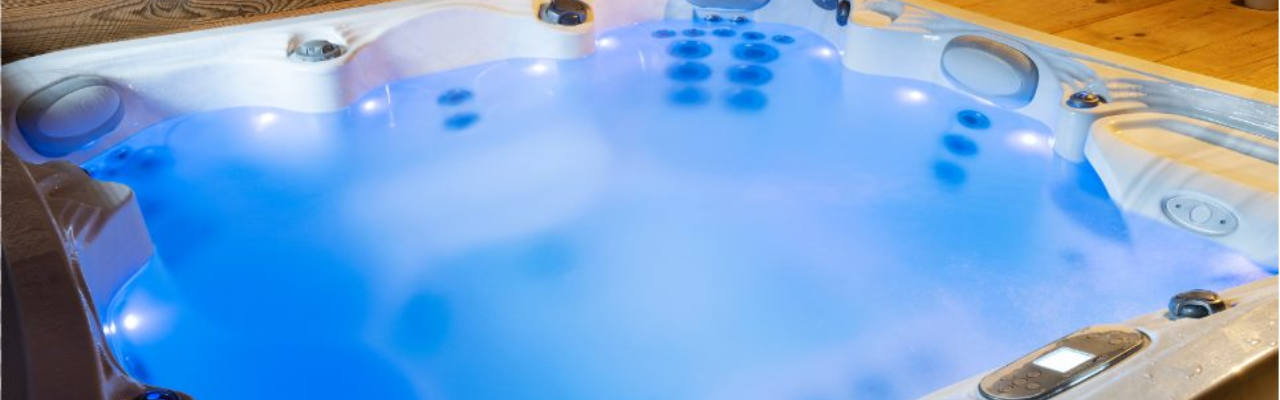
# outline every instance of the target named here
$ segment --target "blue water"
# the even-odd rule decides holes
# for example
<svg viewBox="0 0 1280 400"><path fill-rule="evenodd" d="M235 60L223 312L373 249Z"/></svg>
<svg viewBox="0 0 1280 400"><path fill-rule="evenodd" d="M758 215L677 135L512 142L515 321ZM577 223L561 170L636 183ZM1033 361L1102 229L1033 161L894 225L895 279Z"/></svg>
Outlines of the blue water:
<svg viewBox="0 0 1280 400"><path fill-rule="evenodd" d="M858 74L843 69L836 48L810 32L784 25L698 25L663 21L603 33L597 54L578 60L508 60L393 82L332 114L305 114L265 108L234 109L184 117L155 125L84 166L96 176L135 188L159 255L111 302L105 329L119 359L131 374L148 383L188 392L201 400L286 399L639 399L909 399L1002 364L1073 330L1159 310L1173 293L1190 288L1223 289L1273 272L1196 235L1116 209L1089 168L1053 158L1049 130L1035 121L926 83Z"/></svg>

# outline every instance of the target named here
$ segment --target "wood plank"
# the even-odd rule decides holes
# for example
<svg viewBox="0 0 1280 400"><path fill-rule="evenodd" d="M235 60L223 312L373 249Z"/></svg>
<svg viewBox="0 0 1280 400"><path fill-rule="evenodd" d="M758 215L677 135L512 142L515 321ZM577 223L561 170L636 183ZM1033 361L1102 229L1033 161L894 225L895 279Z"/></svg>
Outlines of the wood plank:
<svg viewBox="0 0 1280 400"><path fill-rule="evenodd" d="M1248 9L1232 4L1230 0L992 0L937 0L993 17L1096 46L1214 77L1273 91L1277 89L1276 30L1277 12Z"/></svg>
<svg viewBox="0 0 1280 400"><path fill-rule="evenodd" d="M1057 33L1061 36L1095 46L1150 60L1159 60L1206 46L1221 46L1248 32L1276 22L1276 13L1249 9L1231 4L1230 0L1175 0L1151 7L1085 25Z"/></svg>
<svg viewBox="0 0 1280 400"><path fill-rule="evenodd" d="M340 1L306 8L287 10L269 14L252 15L231 19L221 19L201 24L197 24L186 27L179 31L191 31L207 29L280 19L327 12L388 2L389 0L342 0Z"/></svg>
<svg viewBox="0 0 1280 400"><path fill-rule="evenodd" d="M976 6L983 3L994 1L995 0L940 0L940 2L948 4L956 7L968 9L972 9Z"/></svg>
<svg viewBox="0 0 1280 400"><path fill-rule="evenodd" d="M59 49L153 35L180 30L190 26L222 20L278 13L283 11L309 8L345 1L340 0L20 0L4 0L4 11L0 33L4 37L3 56L7 61Z"/></svg>
<svg viewBox="0 0 1280 400"><path fill-rule="evenodd" d="M965 4L963 0L940 0L946 3L955 5L999 19L1042 31L1053 33L1160 4L1169 0L994 0L973 4Z"/></svg>
<svg viewBox="0 0 1280 400"><path fill-rule="evenodd" d="M1274 20L1268 24L1230 39L1224 44L1220 42L1204 46L1159 60L1161 63L1178 68L1196 71L1209 75L1233 81L1246 83L1260 88L1276 91L1278 74L1277 63L1278 51L1277 47L1279 26Z"/></svg>

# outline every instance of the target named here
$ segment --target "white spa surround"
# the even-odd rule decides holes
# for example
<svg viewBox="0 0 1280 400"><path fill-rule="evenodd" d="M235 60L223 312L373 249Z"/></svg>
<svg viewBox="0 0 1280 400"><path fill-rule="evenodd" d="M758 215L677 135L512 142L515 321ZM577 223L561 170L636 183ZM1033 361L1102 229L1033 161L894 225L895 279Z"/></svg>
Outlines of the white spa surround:
<svg viewBox="0 0 1280 400"><path fill-rule="evenodd" d="M776 0L757 10L741 12L756 20L801 25L821 34L841 49L844 66L860 72L928 81L1009 108L1055 127L1055 152L1067 161L1091 163L1120 207L1172 224L1163 205L1170 197L1188 195L1207 199L1239 219L1230 233L1209 236L1263 263L1275 265L1277 256L1276 94L1193 74L1069 42L925 0L858 0L848 27L834 24L833 12L814 6L810 0ZM360 96L393 80L503 59L524 57L577 58L595 51L595 33L642 21L692 17L695 8L684 0L597 0L589 23L569 28L542 23L534 17L537 0L435 0L396 2L298 18L72 49L7 64L3 70L4 141L25 161L39 163L60 159L79 164L156 122L178 116L233 107L264 106L307 112L340 110ZM1276 285L1274 277L1227 293L1239 306L1208 324L1190 325L1153 314L1128 322L1152 336L1154 348L1102 379L1091 380L1057 398L1131 398L1137 393L1198 393L1250 357L1276 348L1230 346L1219 337L1237 332L1274 338ZM17 108L43 87L79 75L102 77L115 89L124 112L117 128L66 158L49 158L30 148L14 121ZM948 44L961 37L983 37L1024 54L1035 65L1034 92L1024 103L1006 104L990 95L1014 85L1016 68L979 55L948 63ZM295 45L321 38L347 47L344 55L326 62L298 63L286 56ZM1159 371L1155 376L1170 377L1198 354L1221 354L1198 379L1139 380L1144 370ZM940 391L929 399L979 399L976 377ZM1065 107L1064 98L1077 91L1092 91L1109 100L1093 110ZM125 248L105 241L83 245L103 259L120 256L103 248Z"/></svg>

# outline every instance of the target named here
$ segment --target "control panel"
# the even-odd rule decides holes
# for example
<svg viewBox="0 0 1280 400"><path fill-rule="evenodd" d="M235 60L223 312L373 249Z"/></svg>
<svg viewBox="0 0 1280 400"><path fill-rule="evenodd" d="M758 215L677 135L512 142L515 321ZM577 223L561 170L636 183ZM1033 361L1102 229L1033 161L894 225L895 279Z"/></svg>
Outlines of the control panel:
<svg viewBox="0 0 1280 400"><path fill-rule="evenodd" d="M1031 400L1046 399L1064 391L1104 371L1147 346L1151 341L1145 334L1133 328L1121 326L1095 326L1078 331L1060 339L984 377L979 384L979 390L984 397L991 400Z"/></svg>

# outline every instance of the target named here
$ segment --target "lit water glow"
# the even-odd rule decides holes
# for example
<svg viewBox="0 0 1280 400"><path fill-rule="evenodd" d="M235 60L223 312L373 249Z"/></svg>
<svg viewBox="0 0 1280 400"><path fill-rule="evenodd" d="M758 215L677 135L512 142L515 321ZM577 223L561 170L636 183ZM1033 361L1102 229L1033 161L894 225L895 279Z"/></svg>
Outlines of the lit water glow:
<svg viewBox="0 0 1280 400"><path fill-rule="evenodd" d="M847 72L834 46L798 27L763 24L701 26L666 21L630 27L600 36L598 54L578 60L507 60L393 82L331 115L252 107L193 115L157 124L84 166L96 176L135 188L159 255L112 302L103 328L124 368L144 382L188 392L201 400L285 399L610 400L699 399L908 399L1004 364L1062 335L1090 324L1116 322L1161 309L1171 294L1191 288L1225 289L1275 272L1195 234L1116 209L1090 169L1053 158L1050 131L1035 121L930 84Z"/></svg>

